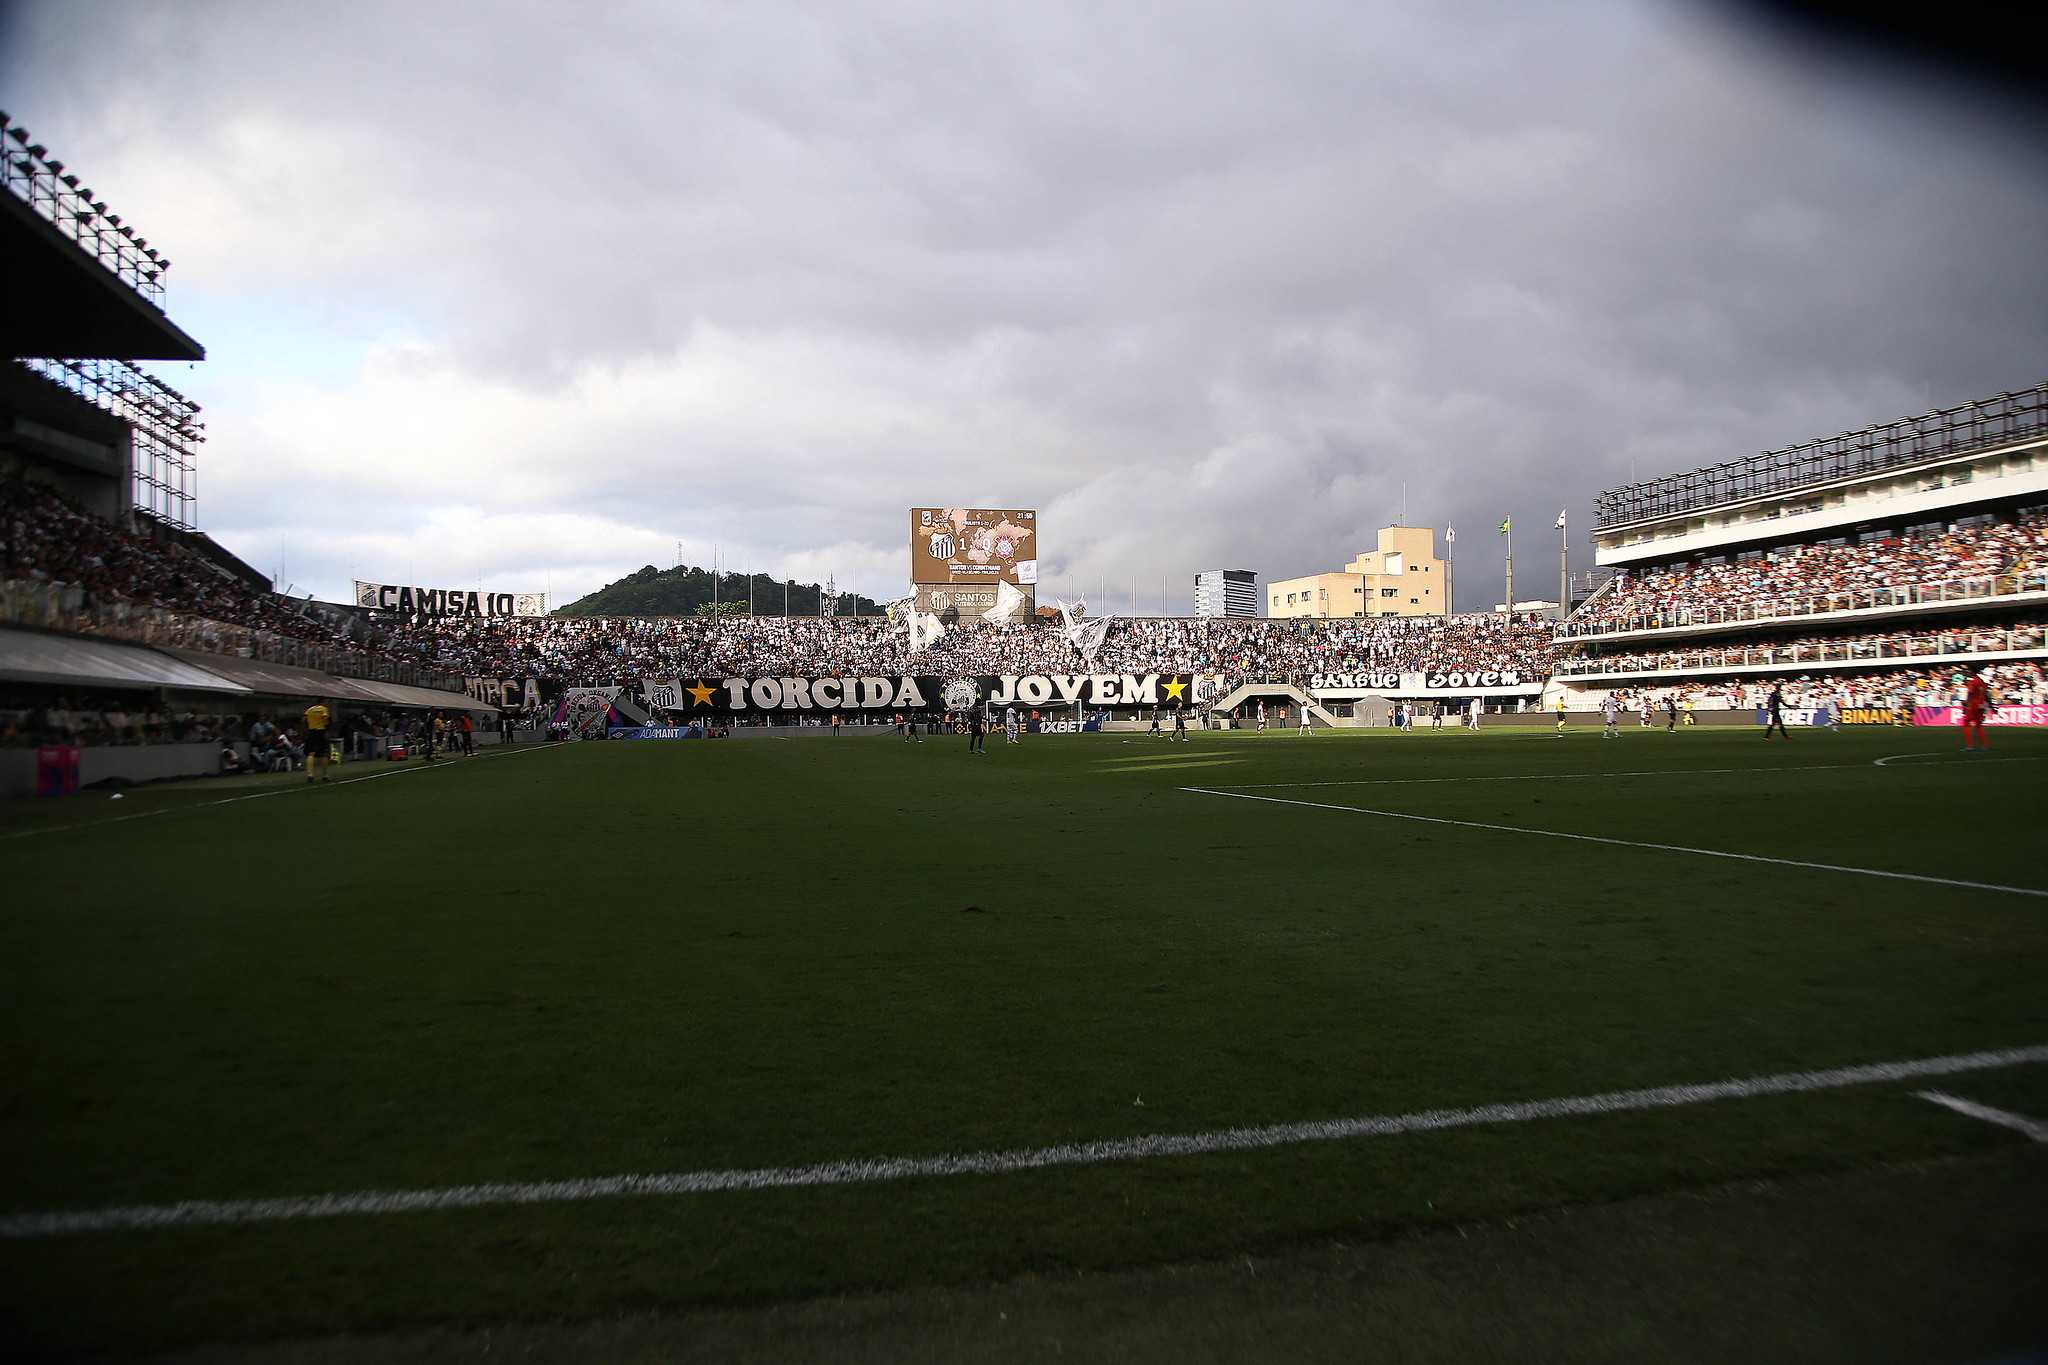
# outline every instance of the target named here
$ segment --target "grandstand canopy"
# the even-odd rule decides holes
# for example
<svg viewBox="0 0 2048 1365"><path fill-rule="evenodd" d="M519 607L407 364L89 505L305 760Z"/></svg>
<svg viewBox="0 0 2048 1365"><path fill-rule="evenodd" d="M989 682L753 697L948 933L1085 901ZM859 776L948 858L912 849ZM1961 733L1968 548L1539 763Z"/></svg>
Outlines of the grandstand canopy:
<svg viewBox="0 0 2048 1365"><path fill-rule="evenodd" d="M499 709L466 694L375 680L343 677L294 665L167 647L164 652L259 696L305 700L324 698L338 701L413 708L494 712Z"/></svg>
<svg viewBox="0 0 2048 1365"><path fill-rule="evenodd" d="M0 313L0 354L17 357L201 360L206 351L147 299L12 193L0 193L0 296L8 301Z"/></svg>
<svg viewBox="0 0 2048 1365"><path fill-rule="evenodd" d="M203 669L170 654L146 647L40 631L0 628L0 680L60 687L115 690L173 688L178 690L248 696L252 690L209 669Z"/></svg>

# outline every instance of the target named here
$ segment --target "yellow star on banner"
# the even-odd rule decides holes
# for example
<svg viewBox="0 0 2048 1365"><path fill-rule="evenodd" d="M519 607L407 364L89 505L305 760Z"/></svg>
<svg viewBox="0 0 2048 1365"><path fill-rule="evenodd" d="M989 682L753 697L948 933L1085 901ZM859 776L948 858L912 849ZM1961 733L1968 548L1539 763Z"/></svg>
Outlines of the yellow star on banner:
<svg viewBox="0 0 2048 1365"><path fill-rule="evenodd" d="M1187 684L1177 679L1170 679L1163 685L1167 701L1178 701L1183 700L1183 695L1187 688Z"/></svg>
<svg viewBox="0 0 2048 1365"><path fill-rule="evenodd" d="M710 706L714 690L710 685L703 683L700 678L693 686L683 689L691 695L693 706Z"/></svg>

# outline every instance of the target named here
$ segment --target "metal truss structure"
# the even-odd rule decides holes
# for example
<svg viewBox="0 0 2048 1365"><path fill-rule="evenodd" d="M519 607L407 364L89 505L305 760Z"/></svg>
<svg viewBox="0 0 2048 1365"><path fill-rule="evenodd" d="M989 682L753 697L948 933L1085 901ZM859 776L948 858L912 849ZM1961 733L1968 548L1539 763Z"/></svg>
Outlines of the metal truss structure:
<svg viewBox="0 0 2048 1365"><path fill-rule="evenodd" d="M113 273L161 310L164 286L161 278L170 265L101 201L58 161L48 157L46 147L33 142L27 130L0 111L0 126L6 140L0 142L0 185L40 214Z"/></svg>
<svg viewBox="0 0 2048 1365"><path fill-rule="evenodd" d="M132 504L178 530L196 530L197 454L205 435L197 404L126 359L20 358L19 363L126 421L133 432ZM165 273L171 265L92 193L21 126L0 111L0 185L58 230L161 313Z"/></svg>
<svg viewBox="0 0 2048 1365"><path fill-rule="evenodd" d="M1671 516L1838 479L2003 445L2048 433L2048 382L2016 394L2010 393L1745 458L1715 466L1610 490L1597 496L1595 523L1600 528Z"/></svg>
<svg viewBox="0 0 2048 1365"><path fill-rule="evenodd" d="M179 530L197 531L194 515L197 493L197 451L205 436L199 405L128 361L97 359L22 359L21 364L128 422L133 432L133 505Z"/></svg>

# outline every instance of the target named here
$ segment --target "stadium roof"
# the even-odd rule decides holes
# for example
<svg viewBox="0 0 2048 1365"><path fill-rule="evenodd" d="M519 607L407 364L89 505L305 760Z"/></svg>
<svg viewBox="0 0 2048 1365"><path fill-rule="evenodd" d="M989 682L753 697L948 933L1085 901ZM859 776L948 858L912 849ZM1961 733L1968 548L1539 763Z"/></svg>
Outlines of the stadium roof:
<svg viewBox="0 0 2048 1365"><path fill-rule="evenodd" d="M0 112L0 117L0 252L0 295L8 300L0 315L0 353L10 357L201 360L205 349L173 323L161 308L162 276L169 264L102 203L22 128Z"/></svg>
<svg viewBox="0 0 2048 1365"><path fill-rule="evenodd" d="M1596 500L1596 530L1673 516L1831 480L1869 474L2048 434L2048 382L2018 393L2008 393L1779 450L1603 492Z"/></svg>

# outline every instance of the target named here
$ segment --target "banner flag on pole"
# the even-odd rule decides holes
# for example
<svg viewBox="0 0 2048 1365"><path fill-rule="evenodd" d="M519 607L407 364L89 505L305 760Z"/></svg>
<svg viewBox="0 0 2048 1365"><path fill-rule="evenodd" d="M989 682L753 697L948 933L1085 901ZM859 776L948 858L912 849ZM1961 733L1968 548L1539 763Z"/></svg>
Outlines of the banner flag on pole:
<svg viewBox="0 0 2048 1365"><path fill-rule="evenodd" d="M1555 525L1557 529L1561 530L1566 529L1566 519L1568 509L1561 509Z"/></svg>
<svg viewBox="0 0 2048 1365"><path fill-rule="evenodd" d="M1506 518L1499 524L1499 530L1501 534L1505 535L1509 534L1510 530L1511 518Z"/></svg>

